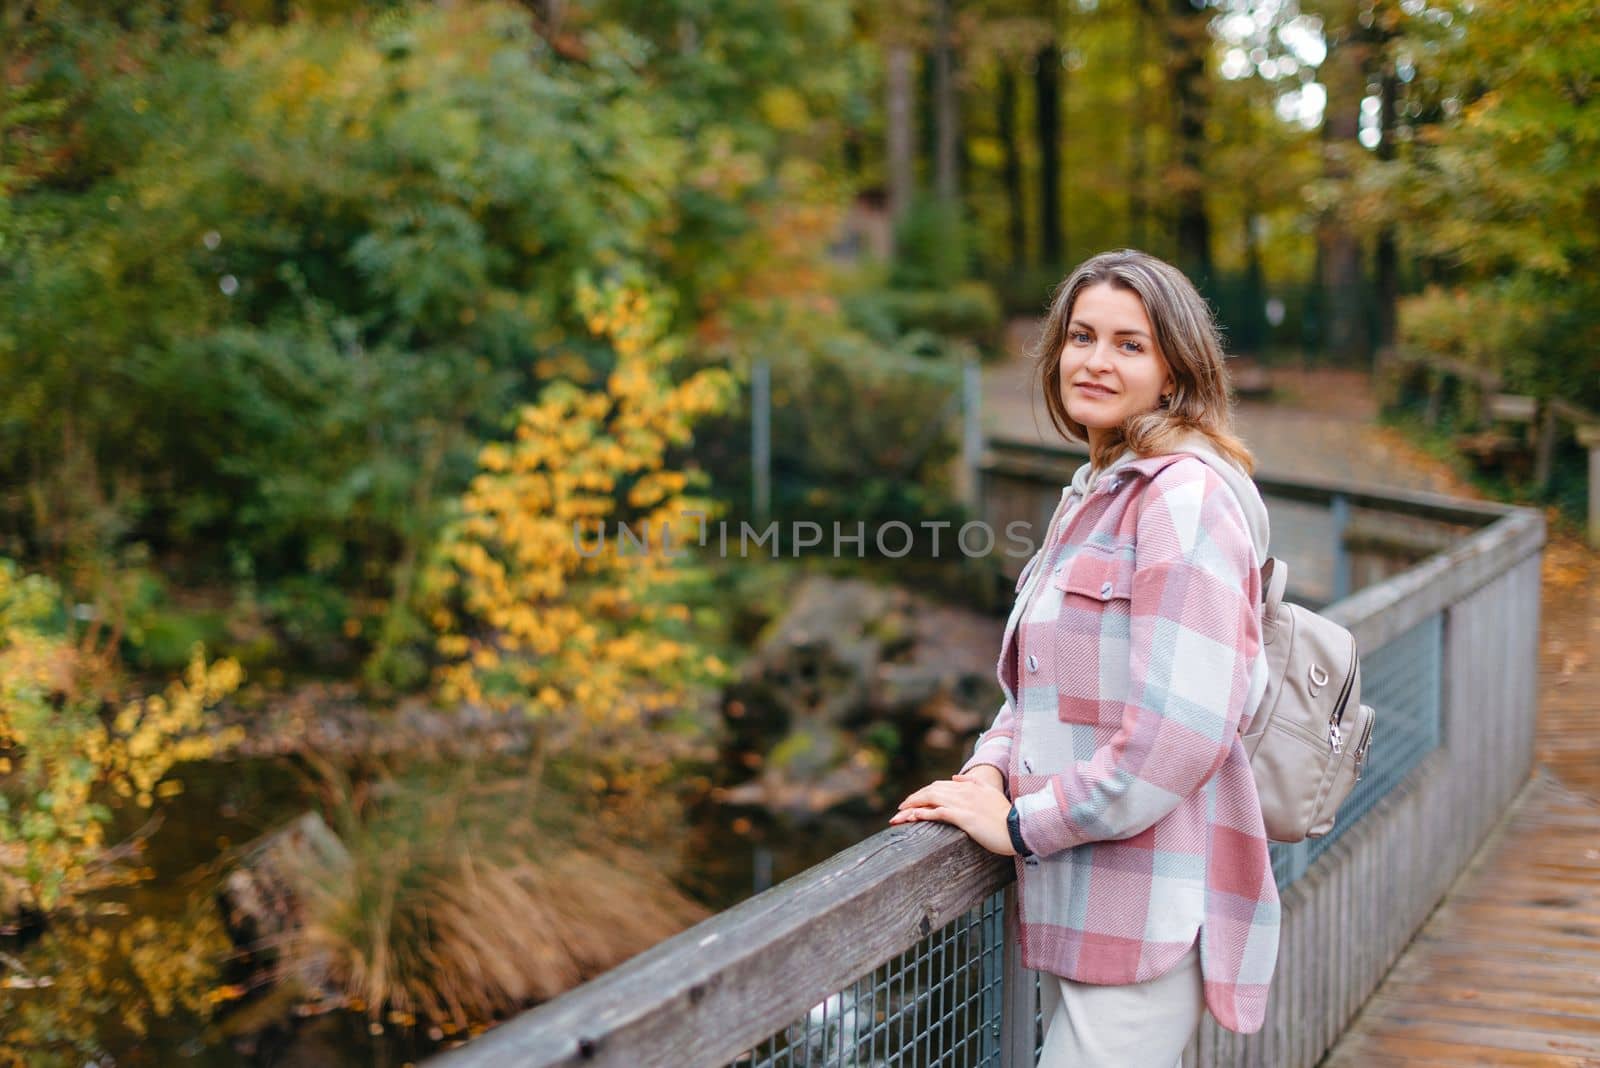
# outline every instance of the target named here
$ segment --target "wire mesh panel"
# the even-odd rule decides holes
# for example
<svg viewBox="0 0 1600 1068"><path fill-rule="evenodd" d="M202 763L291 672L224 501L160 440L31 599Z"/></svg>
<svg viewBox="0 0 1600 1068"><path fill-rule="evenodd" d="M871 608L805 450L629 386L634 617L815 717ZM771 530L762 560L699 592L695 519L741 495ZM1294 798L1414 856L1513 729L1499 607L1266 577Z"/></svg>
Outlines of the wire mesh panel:
<svg viewBox="0 0 1600 1068"><path fill-rule="evenodd" d="M731 1062L735 1068L999 1068L1000 1052L1004 930L1003 893L998 893L811 1009L805 1016Z"/></svg>
<svg viewBox="0 0 1600 1068"><path fill-rule="evenodd" d="M1443 613L1434 613L1361 660L1361 700L1375 709L1373 732L1361 779L1340 808L1333 830L1325 836L1292 844L1272 843L1269 847L1275 879L1280 890L1300 876L1339 836L1360 820L1386 793L1397 785L1440 742L1440 699L1442 684Z"/></svg>
<svg viewBox="0 0 1600 1068"><path fill-rule="evenodd" d="M1442 687L1443 613L1434 613L1362 659L1362 701L1376 710L1372 736L1361 779L1341 807L1332 832L1309 843L1308 863L1313 862L1343 831L1361 819L1372 806L1399 783L1440 741L1440 699Z"/></svg>

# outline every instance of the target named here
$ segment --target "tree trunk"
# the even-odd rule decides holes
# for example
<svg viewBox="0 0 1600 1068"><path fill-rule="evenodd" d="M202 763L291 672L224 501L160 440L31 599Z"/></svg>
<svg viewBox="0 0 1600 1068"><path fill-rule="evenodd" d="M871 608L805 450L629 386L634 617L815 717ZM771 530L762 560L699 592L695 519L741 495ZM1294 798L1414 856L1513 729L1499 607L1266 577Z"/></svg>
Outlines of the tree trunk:
<svg viewBox="0 0 1600 1068"><path fill-rule="evenodd" d="M1209 290L1212 279L1210 228L1205 201L1204 168L1206 147L1205 128L1210 92L1205 68L1210 41L1207 27L1212 14L1204 7L1197 9L1190 0L1169 0L1167 30L1170 75L1175 107L1175 149L1172 182L1179 266L1203 293Z"/></svg>
<svg viewBox="0 0 1600 1068"><path fill-rule="evenodd" d="M1048 268L1062 268L1064 259L1060 205L1060 109L1059 88L1060 54L1058 46L1053 42L1036 53L1035 89L1036 93L1036 135L1041 159L1040 180L1041 263Z"/></svg>
<svg viewBox="0 0 1600 1068"><path fill-rule="evenodd" d="M1397 338L1397 308L1399 293L1399 261L1395 226L1387 223L1379 230L1375 252L1376 311L1377 343L1380 349L1393 346ZM1377 152L1381 160L1388 161L1394 159L1395 117L1400 84L1392 63L1386 60L1380 78L1379 142Z"/></svg>
<svg viewBox="0 0 1600 1068"><path fill-rule="evenodd" d="M953 0L938 0L935 49L933 56L936 136L935 149L935 186L937 198L947 203L954 203L959 197L958 155L959 141L959 106L954 83L955 57L951 25Z"/></svg>
<svg viewBox="0 0 1600 1068"><path fill-rule="evenodd" d="M1147 22L1144 5L1135 5L1132 15L1133 22L1132 39L1128 63L1133 75L1134 103L1132 121L1129 125L1129 189L1128 230L1133 246L1142 249L1146 248L1149 210L1148 191L1148 163L1146 133L1148 118L1148 99L1143 78L1139 76L1147 51Z"/></svg>
<svg viewBox="0 0 1600 1068"><path fill-rule="evenodd" d="M1026 261L1025 210L1021 160L1015 121L1017 98L1015 75L1002 58L998 86L998 130L1003 152L1003 179L1008 210L1008 241L1012 270L1021 271Z"/></svg>
<svg viewBox="0 0 1600 1068"><path fill-rule="evenodd" d="M1322 133L1325 176L1336 188L1350 178L1350 160L1360 151L1359 136L1360 103L1365 90L1368 46L1358 27L1354 3L1340 4L1338 25L1330 26L1328 58L1320 72L1328 93ZM1336 207L1324 214L1318 225L1318 241L1321 254L1325 344L1328 354L1346 365L1365 365L1370 358L1369 332L1363 309L1363 277L1360 243L1346 224L1341 210Z"/></svg>
<svg viewBox="0 0 1600 1068"><path fill-rule="evenodd" d="M1246 352L1258 355L1264 347L1267 325L1265 321L1265 288L1259 237L1261 217L1257 209L1258 200L1253 190L1247 192L1244 216L1244 237L1246 254L1245 293L1241 308L1235 313L1241 317L1235 327L1232 339L1235 354Z"/></svg>
<svg viewBox="0 0 1600 1068"><path fill-rule="evenodd" d="M887 54L886 87L886 107L889 203L891 217L896 223L903 218L914 197L914 117L913 52L907 45L899 44L890 47Z"/></svg>

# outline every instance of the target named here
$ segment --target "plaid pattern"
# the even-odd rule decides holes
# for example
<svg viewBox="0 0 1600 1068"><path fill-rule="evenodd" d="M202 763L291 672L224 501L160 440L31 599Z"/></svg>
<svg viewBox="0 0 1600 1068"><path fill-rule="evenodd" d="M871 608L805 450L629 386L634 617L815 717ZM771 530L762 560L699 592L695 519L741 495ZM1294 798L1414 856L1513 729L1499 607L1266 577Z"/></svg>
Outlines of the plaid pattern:
<svg viewBox="0 0 1600 1068"><path fill-rule="evenodd" d="M1082 982L1120 985L1154 978L1175 966L1199 936L1206 1005L1221 1026L1240 1033L1260 1031L1277 954L1280 908L1255 786L1239 734L1259 704L1267 681L1258 610L1261 592L1257 556L1238 500L1220 476L1196 456L1181 453L1119 462L1081 499L1065 490L1054 531L1022 576L996 671L1007 698L962 771L984 763L1000 769L1021 816L1022 837L1036 855L1018 862L1024 965Z"/></svg>

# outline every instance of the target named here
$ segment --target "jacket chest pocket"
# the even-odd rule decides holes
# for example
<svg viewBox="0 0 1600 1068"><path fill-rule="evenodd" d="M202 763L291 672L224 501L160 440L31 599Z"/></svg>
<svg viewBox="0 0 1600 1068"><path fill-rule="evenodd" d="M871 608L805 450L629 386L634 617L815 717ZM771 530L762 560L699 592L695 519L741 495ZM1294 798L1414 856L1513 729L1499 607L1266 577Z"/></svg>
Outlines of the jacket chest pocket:
<svg viewBox="0 0 1600 1068"><path fill-rule="evenodd" d="M1070 610L1094 616L1107 612L1128 613L1131 603L1134 564L1131 556L1087 548L1081 550L1065 562L1052 578L1053 585L1061 591L1063 612Z"/></svg>
<svg viewBox="0 0 1600 1068"><path fill-rule="evenodd" d="M1054 630L1058 717L1065 722L1114 726L1120 722L1129 687L1129 645L1134 564L1130 555L1082 548L1052 576L1052 584L1062 598Z"/></svg>

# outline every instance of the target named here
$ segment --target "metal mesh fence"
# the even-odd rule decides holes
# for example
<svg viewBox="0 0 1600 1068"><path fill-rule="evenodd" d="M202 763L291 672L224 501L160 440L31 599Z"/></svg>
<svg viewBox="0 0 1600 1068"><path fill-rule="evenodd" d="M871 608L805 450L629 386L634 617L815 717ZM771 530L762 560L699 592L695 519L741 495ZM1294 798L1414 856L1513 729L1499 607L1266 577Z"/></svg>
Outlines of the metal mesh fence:
<svg viewBox="0 0 1600 1068"><path fill-rule="evenodd" d="M1377 711L1368 756L1361 779L1341 807L1331 834L1293 844L1270 844L1273 870L1280 890L1300 876L1342 833L1352 827L1428 753L1439 745L1443 615L1437 612L1362 659L1362 701Z"/></svg>
<svg viewBox="0 0 1600 1068"><path fill-rule="evenodd" d="M1003 893L998 893L812 1008L807 1014L732 1062L733 1068L971 1068L999 1066L1004 938Z"/></svg>

